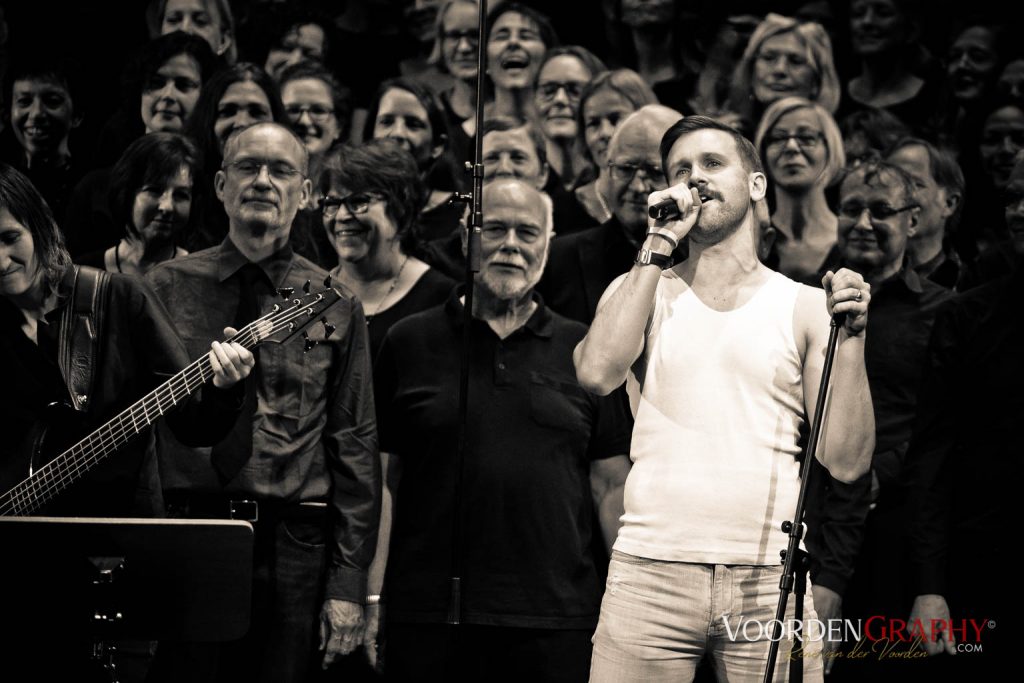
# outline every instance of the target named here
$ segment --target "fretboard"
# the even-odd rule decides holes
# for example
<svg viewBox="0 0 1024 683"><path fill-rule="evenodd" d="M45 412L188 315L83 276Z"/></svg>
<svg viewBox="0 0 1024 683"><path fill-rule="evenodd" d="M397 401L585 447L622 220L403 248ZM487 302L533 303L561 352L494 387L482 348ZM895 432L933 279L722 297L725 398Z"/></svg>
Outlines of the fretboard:
<svg viewBox="0 0 1024 683"><path fill-rule="evenodd" d="M149 428L153 422L177 406L191 395L214 375L208 355L203 355L172 377L76 444L30 474L28 478L0 496L0 516L14 516L32 514L82 477L100 462ZM258 342L254 324L249 324L230 339L247 348L253 348Z"/></svg>

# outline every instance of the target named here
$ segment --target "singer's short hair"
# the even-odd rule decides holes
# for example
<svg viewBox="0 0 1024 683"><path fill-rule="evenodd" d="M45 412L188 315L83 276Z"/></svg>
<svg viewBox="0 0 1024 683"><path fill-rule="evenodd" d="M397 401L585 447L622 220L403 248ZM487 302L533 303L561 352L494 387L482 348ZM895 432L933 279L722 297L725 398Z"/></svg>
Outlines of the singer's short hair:
<svg viewBox="0 0 1024 683"><path fill-rule="evenodd" d="M706 129L717 130L727 133L732 137L744 168L749 173L764 173L762 163L752 142L745 137L736 129L711 117L694 115L685 117L672 126L663 136L660 147L663 168L666 178L669 178L667 163L668 156L675 143L684 135Z"/></svg>

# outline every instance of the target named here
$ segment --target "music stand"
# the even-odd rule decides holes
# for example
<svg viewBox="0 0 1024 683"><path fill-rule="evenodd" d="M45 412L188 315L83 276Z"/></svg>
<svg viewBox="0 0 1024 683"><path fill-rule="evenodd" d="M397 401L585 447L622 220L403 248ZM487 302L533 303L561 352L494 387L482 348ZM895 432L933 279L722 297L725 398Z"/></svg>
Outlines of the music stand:
<svg viewBox="0 0 1024 683"><path fill-rule="evenodd" d="M244 521L110 518L4 517L0 519L0 592L0 599L9 618L0 620L0 642L39 644L58 634L72 642L93 640L92 659L101 663L115 681L107 643L114 639L219 642L240 639L249 628L252 575L253 528ZM62 656L59 646L51 650L56 657Z"/></svg>

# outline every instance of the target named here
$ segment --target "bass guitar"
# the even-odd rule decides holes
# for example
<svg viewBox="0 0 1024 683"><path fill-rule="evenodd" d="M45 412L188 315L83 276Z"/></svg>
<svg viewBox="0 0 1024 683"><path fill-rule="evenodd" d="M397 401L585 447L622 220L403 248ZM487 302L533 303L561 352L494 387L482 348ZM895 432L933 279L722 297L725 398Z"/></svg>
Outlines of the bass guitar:
<svg viewBox="0 0 1024 683"><path fill-rule="evenodd" d="M58 425L69 421L64 417L42 421L32 430L29 443L19 456L4 458L0 476L0 516L23 516L35 513L127 443L146 431L157 419L176 407L214 376L207 354L186 367L113 418L66 449L53 448L47 435L58 430ZM331 285L328 277L323 291L311 293L309 282L303 289L304 295L291 299L292 289L280 290L286 301L274 305L270 312L245 326L228 340L251 350L262 343L282 343L302 331L306 352L320 342L310 338L306 328L319 321L323 326L324 339L336 329L323 314L343 297L342 293ZM66 411L78 415L70 407L58 404L51 406L51 413L60 414ZM63 445L70 442L57 439Z"/></svg>

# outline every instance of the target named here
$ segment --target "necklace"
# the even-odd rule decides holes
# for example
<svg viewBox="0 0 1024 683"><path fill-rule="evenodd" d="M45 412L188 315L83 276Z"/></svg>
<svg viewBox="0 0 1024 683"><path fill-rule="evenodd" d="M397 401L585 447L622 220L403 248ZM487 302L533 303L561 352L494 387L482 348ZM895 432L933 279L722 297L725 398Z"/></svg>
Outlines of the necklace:
<svg viewBox="0 0 1024 683"><path fill-rule="evenodd" d="M120 240L116 246L115 244L114 252L116 268L118 273L123 273L121 265L121 260L119 254ZM172 248L172 254L169 260L173 260L176 256L177 248Z"/></svg>
<svg viewBox="0 0 1024 683"><path fill-rule="evenodd" d="M381 311L384 305L397 286L405 266L409 259L407 254L399 269L388 290L380 301L373 314L368 312L364 315L368 326L373 317Z"/></svg>

